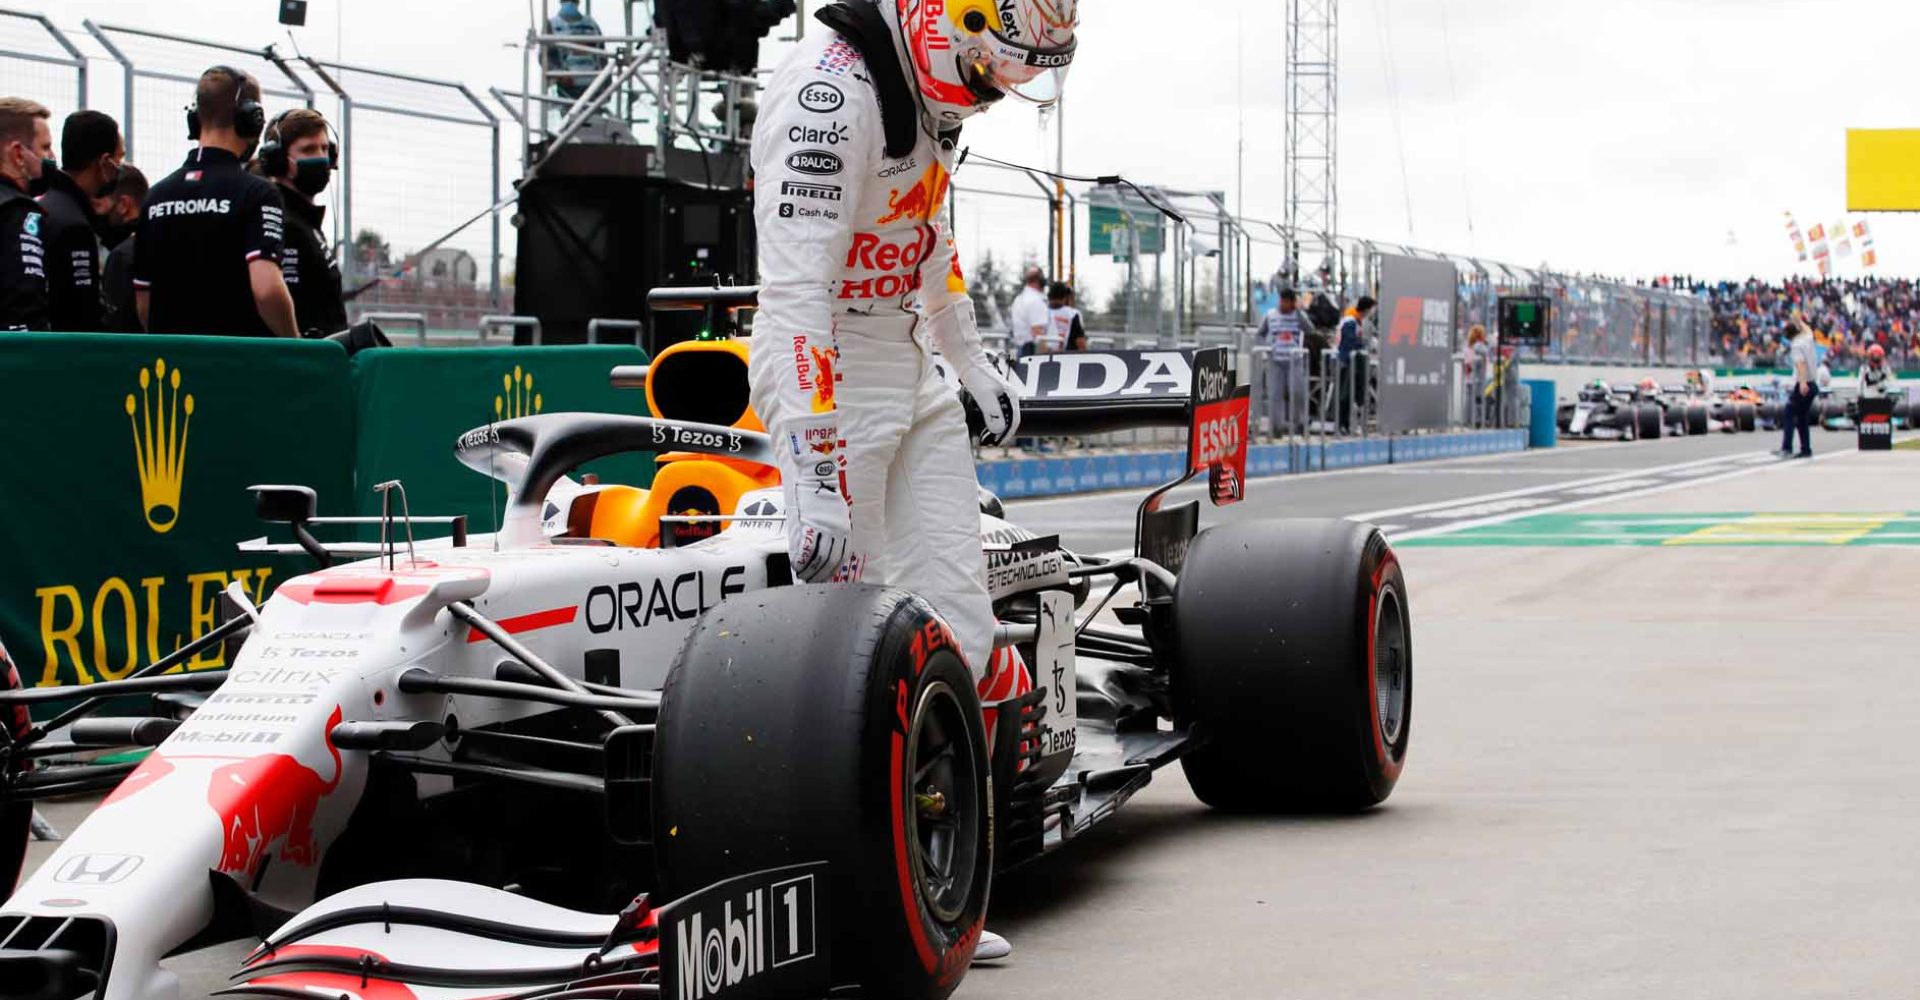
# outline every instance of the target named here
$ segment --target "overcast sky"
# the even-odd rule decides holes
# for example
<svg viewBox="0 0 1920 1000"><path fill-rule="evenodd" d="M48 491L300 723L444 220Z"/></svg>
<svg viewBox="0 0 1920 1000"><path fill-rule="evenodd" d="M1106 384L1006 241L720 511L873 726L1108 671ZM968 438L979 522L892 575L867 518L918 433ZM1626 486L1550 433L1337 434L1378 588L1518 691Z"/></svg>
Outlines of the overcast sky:
<svg viewBox="0 0 1920 1000"><path fill-rule="evenodd" d="M1919 125L1920 4L1909 0L1348 0L1341 9L1341 231L1525 264L1633 275L1675 271L1731 276L1801 271L1787 240L1781 212L1792 210L1807 229L1844 213L1844 129ZM1239 126L1244 122L1246 213L1281 218L1285 0L1084 0L1081 53L1069 84L1065 123L1069 173L1124 173L1144 183L1235 191ZM485 84L518 85L528 6L503 0L313 0L297 42L309 52ZM42 9L77 35L81 17L256 44L286 40L272 0L213 0L161 5L148 0L56 0ZM1053 145L1028 109L1007 107L968 127L967 144L1005 159L1051 162ZM1905 216L1873 216L1884 273L1920 272L1920 222ZM1033 211L1007 206L970 235L989 243L1044 241ZM96 104L118 110L117 75L96 74ZM619 7L602 1L597 12L612 31ZM976 170L961 183L1003 183Z"/></svg>

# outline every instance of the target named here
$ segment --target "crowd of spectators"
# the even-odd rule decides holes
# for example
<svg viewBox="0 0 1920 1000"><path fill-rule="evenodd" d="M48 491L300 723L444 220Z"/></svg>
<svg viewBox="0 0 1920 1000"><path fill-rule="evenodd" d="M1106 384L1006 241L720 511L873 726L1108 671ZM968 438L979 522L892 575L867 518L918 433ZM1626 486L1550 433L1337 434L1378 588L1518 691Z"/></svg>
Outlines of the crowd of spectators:
<svg viewBox="0 0 1920 1000"><path fill-rule="evenodd" d="M1671 278L1671 288L1688 289L1712 303L1715 352L1720 362L1736 367L1772 367L1784 362L1786 340L1795 332L1795 316L1806 320L1830 368L1855 368L1873 345L1880 345L1898 368L1920 367L1920 287L1912 280L1869 277L1852 279L1793 279L1773 284L1756 279L1710 283L1684 278Z"/></svg>

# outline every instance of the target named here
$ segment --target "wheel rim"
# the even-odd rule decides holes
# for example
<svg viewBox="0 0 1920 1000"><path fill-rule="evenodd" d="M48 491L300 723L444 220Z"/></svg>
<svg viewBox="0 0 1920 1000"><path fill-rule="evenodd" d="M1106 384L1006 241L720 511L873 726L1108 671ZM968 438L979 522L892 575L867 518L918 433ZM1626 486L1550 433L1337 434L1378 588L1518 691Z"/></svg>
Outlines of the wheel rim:
<svg viewBox="0 0 1920 1000"><path fill-rule="evenodd" d="M922 694L914 712L908 747L908 794L913 807L904 812L912 872L929 912L942 923L956 923L965 913L979 863L979 835L982 818L975 797L980 764L970 750L963 704L947 684L935 681Z"/></svg>
<svg viewBox="0 0 1920 1000"><path fill-rule="evenodd" d="M1390 750L1398 743L1404 728L1408 698L1410 659L1406 626L1397 589L1390 585L1382 587L1376 607L1374 624L1374 677L1376 697L1376 720L1383 741Z"/></svg>

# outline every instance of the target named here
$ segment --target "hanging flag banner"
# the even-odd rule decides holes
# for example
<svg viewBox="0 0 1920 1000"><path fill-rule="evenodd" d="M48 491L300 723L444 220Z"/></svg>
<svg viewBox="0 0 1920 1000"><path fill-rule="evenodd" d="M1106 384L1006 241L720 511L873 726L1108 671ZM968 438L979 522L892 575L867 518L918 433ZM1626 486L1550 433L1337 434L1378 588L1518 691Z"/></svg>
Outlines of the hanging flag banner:
<svg viewBox="0 0 1920 1000"><path fill-rule="evenodd" d="M1791 212L1785 212L1787 230L1799 261L1805 263L1808 259L1808 251L1806 242L1800 229Z"/></svg>

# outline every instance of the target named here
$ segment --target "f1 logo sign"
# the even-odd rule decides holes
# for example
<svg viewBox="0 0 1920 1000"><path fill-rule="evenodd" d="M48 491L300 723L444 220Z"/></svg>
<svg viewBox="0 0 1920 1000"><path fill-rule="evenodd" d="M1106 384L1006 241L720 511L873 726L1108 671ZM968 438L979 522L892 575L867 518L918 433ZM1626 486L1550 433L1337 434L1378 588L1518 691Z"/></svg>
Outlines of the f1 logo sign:
<svg viewBox="0 0 1920 1000"><path fill-rule="evenodd" d="M75 855L63 863L53 876L53 880L60 883L102 885L118 883L124 880L140 867L144 859L134 855L101 853Z"/></svg>

